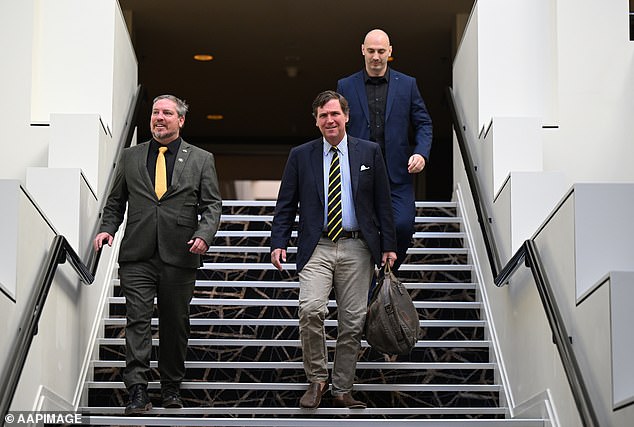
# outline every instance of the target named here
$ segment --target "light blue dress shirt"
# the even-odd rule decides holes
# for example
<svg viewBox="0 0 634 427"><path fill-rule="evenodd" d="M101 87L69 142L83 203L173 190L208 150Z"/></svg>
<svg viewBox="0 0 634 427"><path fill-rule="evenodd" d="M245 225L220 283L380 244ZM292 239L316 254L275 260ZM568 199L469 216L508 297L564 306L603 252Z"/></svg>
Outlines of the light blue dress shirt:
<svg viewBox="0 0 634 427"><path fill-rule="evenodd" d="M342 224L345 231L358 231L359 227L356 215L353 199L351 181L347 135L345 134L343 139L336 147L338 151L341 173L341 177L342 191L341 195L342 201ZM330 164L334 154L331 150L331 145L323 138L323 159L324 181L324 194L325 198L324 205L324 231L327 227L328 191L328 180L330 169Z"/></svg>

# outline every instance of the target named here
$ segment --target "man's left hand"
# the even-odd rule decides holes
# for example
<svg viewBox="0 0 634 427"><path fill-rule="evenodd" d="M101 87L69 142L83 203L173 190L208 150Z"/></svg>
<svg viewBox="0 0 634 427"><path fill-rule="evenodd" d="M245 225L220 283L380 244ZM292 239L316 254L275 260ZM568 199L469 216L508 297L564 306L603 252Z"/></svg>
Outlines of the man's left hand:
<svg viewBox="0 0 634 427"><path fill-rule="evenodd" d="M412 174L421 172L424 168L426 164L425 159L422 155L418 154L414 154L409 158L408 165L408 172Z"/></svg>
<svg viewBox="0 0 634 427"><path fill-rule="evenodd" d="M203 254L207 252L208 248L208 246L204 240L200 238L197 237L187 242L187 244L191 246L190 247L189 251L192 253L197 254Z"/></svg>

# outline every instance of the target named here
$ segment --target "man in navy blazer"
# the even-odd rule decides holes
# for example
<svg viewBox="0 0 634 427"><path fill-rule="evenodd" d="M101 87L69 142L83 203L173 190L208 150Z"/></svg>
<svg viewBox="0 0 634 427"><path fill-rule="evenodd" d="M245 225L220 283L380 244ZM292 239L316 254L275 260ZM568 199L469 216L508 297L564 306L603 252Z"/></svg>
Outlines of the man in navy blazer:
<svg viewBox="0 0 634 427"><path fill-rule="evenodd" d="M413 175L422 171L429 157L432 140L432 123L414 78L389 68L387 64L392 51L388 35L383 30L375 29L367 34L361 47L365 60L365 69L338 81L337 91L347 99L350 106L349 135L373 141L380 145L386 162L390 183L397 239L397 259L395 270L403 262L414 231L415 205L413 181ZM413 147L410 147L409 132L413 131Z"/></svg>
<svg viewBox="0 0 634 427"><path fill-rule="evenodd" d="M350 408L366 408L365 403L354 399L351 394L367 307L367 296L375 265L380 266L388 262L393 265L396 245L388 180L380 149L375 143L347 136L345 130L349 110L345 98L333 91L326 91L318 95L313 104L313 113L323 137L293 148L290 153L282 178L271 231L271 259L274 266L281 271L297 213L299 212L296 267L299 277L299 320L305 373L310 384L300 400L300 407L315 408L319 406L328 381L326 338L324 328L324 321L328 313L328 299L333 285L337 302L338 328L331 391L336 406ZM327 190L332 160L337 155L341 172L342 232L341 237L327 237L334 227L328 216L328 200L338 198Z"/></svg>

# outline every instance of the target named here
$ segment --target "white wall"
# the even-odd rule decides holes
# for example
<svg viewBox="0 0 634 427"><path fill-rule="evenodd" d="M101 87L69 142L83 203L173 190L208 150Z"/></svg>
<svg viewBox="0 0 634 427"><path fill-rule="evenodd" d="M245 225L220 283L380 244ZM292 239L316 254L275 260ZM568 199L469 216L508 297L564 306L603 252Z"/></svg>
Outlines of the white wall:
<svg viewBox="0 0 634 427"><path fill-rule="evenodd" d="M15 261L7 267L14 287L13 299L0 292L0 323L7 326L0 337L0 364L3 369L7 352L11 347L27 298L39 275L43 260L56 233L67 235L75 251L83 258L89 252L99 203L106 189L107 176L111 173L115 153L124 129L126 116L137 87L137 62L117 0L27 0L16 2L0 0L0 49L11 64L0 69L0 113L4 119L5 142L0 160L0 190L14 196L3 199L4 225L17 231L17 237L0 248L9 251ZM76 408L81 398L80 381L86 374L108 289L105 285L115 266L115 252L108 249L102 255L97 279L92 286L82 285L68 263L60 266L52 287L12 407L23 410Z"/></svg>
<svg viewBox="0 0 634 427"><path fill-rule="evenodd" d="M15 179L25 182L25 166L46 166L47 158L46 127L31 127L32 55L34 21L38 19L36 15L36 0L13 1L0 0L0 50L3 56L3 65L0 69L0 114L5 124L4 129L3 154L0 158L0 178Z"/></svg>
<svg viewBox="0 0 634 427"><path fill-rule="evenodd" d="M0 49L10 65L0 69L0 92L4 95L0 101L0 113L7 124L5 138L13 143L6 145L4 155L0 157L0 179L17 179L24 183L26 167L49 167L49 127L52 114L94 114L99 117L106 132L114 141L118 141L125 123L125 115L137 84L137 61L117 0L96 0L88 2L80 0L25 0L18 2L2 0L0 4ZM111 156L115 147L110 147L105 157ZM71 167L83 167L80 163ZM98 185L91 182L97 191Z"/></svg>
<svg viewBox="0 0 634 427"><path fill-rule="evenodd" d="M609 296L613 289L614 269L622 269L627 278L634 266L625 260L631 254L630 195L611 196L621 188L607 183L633 183L634 119L634 43L629 40L628 3L620 0L477 0L455 60L453 88L480 180L484 185L484 198L504 264L522 242L535 234L542 223L546 225L536 238L570 330L602 426L629 426L634 412L632 405L612 411L619 402L631 402L634 382L625 363L618 357L631 349L631 339L614 336L614 330L631 330L632 318L615 327L612 312L628 315L627 310L612 308ZM577 426L581 424L531 275L521 268L507 288L495 288L485 272L480 272L484 294L502 359L500 371L513 413L547 412L554 425ZM459 194L465 194L468 187L461 159L454 159L454 178ZM554 217L548 217L574 186L584 198L569 197ZM477 259L486 263L486 255L480 239L473 244ZM474 212L466 208L476 235L480 235ZM591 182L610 186L598 188L578 184ZM577 306L580 297L593 290L592 295Z"/></svg>
<svg viewBox="0 0 634 427"><path fill-rule="evenodd" d="M547 170L564 170L570 183L589 181L602 182L634 180L634 171L630 160L634 155L634 146L631 142L634 130L634 42L629 40L628 2L623 0L560 0L556 1L558 53L557 72L557 93L559 108L559 129L545 145L544 165Z"/></svg>

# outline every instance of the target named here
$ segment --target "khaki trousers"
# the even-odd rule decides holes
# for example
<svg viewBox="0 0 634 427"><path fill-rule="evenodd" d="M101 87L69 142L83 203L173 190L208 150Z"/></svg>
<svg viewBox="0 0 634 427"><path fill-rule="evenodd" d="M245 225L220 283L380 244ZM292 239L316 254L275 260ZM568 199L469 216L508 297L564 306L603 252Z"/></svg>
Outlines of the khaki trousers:
<svg viewBox="0 0 634 427"><path fill-rule="evenodd" d="M300 291L299 296L299 320L304 369L309 382L328 381L326 338L324 322L328 312L327 304L331 290L334 287L337 310L338 330L332 374L332 395L339 395L352 390L367 308L369 286L374 270L371 254L365 241L361 239L343 238L334 243L329 239L322 237L308 262L299 274Z"/></svg>

